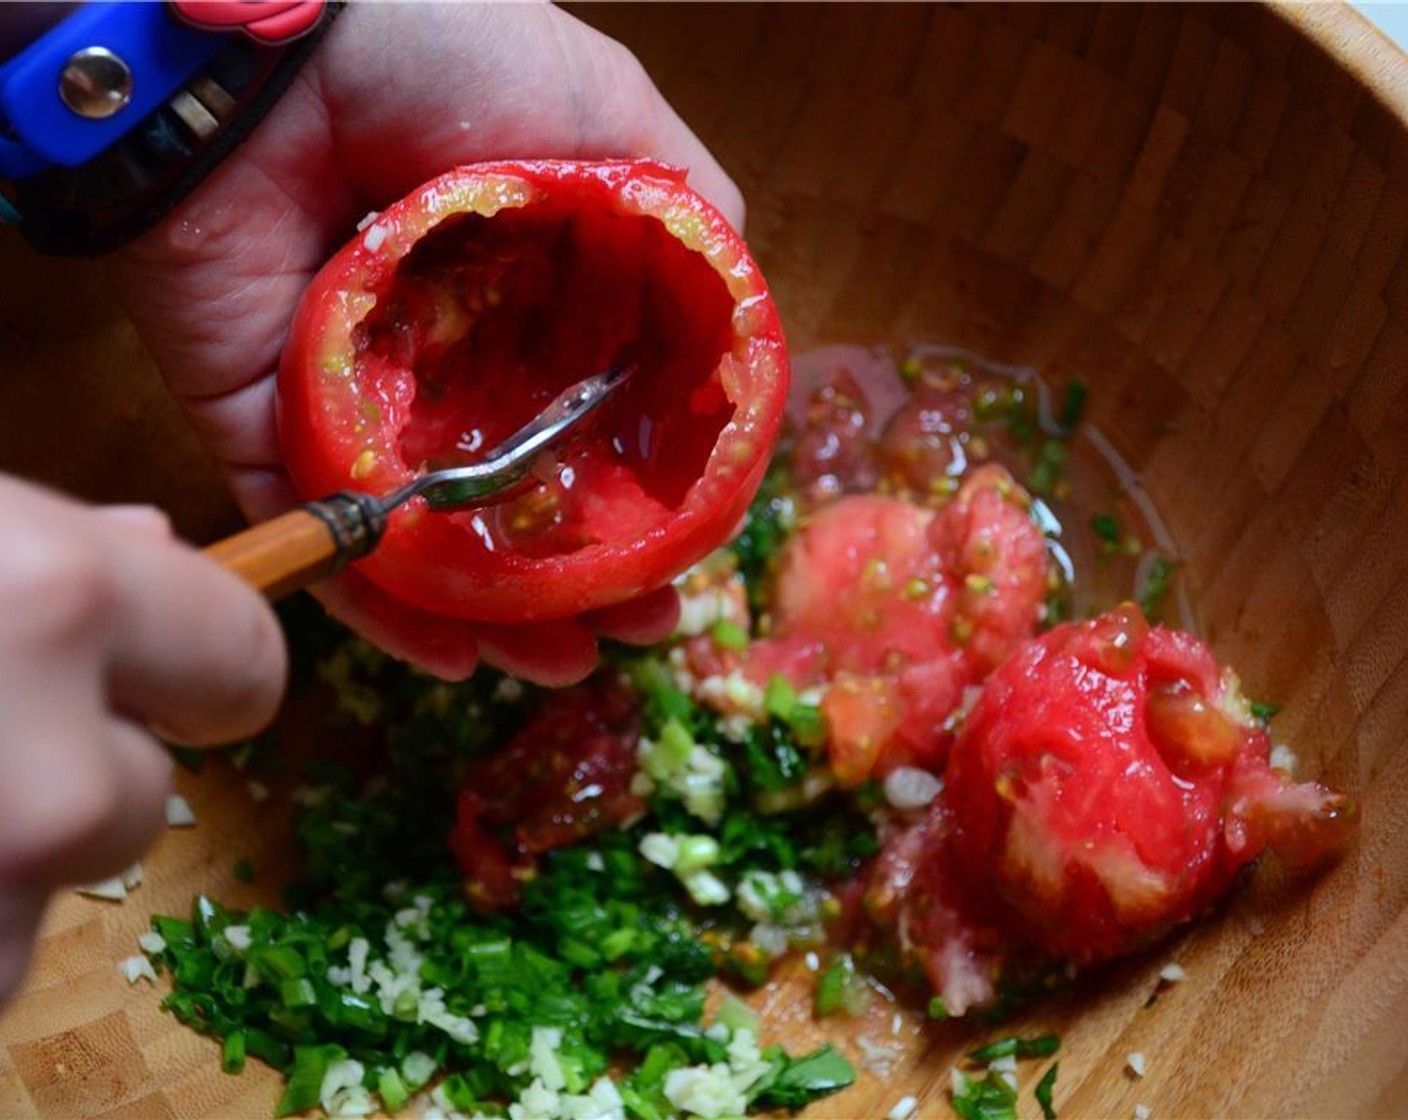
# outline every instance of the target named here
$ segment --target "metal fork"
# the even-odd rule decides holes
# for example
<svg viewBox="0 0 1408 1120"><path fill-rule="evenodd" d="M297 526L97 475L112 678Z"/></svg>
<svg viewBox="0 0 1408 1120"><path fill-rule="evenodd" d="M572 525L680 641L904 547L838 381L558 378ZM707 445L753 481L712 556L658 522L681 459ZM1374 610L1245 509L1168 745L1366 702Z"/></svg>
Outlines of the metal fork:
<svg viewBox="0 0 1408 1120"><path fill-rule="evenodd" d="M491 505L521 492L533 466L543 454L560 446L601 403L628 379L634 367L618 366L577 383L562 392L527 424L494 449L479 463L423 473L390 495L380 496L348 490L305 504L208 547L205 553L274 600L331 575L347 564L370 553L381 540L392 512L418 496L424 498L432 510L445 511Z"/></svg>

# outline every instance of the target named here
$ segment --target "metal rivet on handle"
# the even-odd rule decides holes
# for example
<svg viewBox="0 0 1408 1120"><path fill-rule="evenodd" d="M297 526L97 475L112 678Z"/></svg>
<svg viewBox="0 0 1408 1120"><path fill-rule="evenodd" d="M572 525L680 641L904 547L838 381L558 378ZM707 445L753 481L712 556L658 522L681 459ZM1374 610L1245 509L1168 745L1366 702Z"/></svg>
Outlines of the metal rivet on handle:
<svg viewBox="0 0 1408 1120"><path fill-rule="evenodd" d="M89 47L76 52L70 57L60 76L59 87L60 96L68 107L82 117L95 120L109 118L127 105L131 98L133 85L132 72L123 59L102 47Z"/></svg>

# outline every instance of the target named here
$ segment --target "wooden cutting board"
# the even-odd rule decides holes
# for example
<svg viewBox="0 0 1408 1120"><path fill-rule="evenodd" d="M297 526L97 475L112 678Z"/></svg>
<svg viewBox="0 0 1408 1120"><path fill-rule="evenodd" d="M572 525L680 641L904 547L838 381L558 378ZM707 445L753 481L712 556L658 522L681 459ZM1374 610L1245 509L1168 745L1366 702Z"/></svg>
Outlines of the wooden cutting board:
<svg viewBox="0 0 1408 1120"><path fill-rule="evenodd" d="M1341 864L1316 880L1288 883L1269 866L1221 912L1146 956L1091 975L1078 992L1043 1003L1009 1028L1063 1035L1056 1103L1063 1116L1130 1116L1141 1102L1155 1116L1408 1116L1408 743L1408 73L1400 56L1350 9L1237 6L775 6L588 6L577 13L628 43L738 180L750 202L749 239L773 285L793 344L943 341L1092 383L1091 414L1140 471L1179 543L1209 638L1257 695L1286 701L1277 729L1316 773L1362 797L1363 833ZM0 1117L267 1117L277 1078L256 1068L238 1079L219 1074L216 1048L158 1012L159 990L126 984L116 970L152 911L181 911L200 889L242 905L271 890L288 853L279 798L255 806L242 779L215 767L198 781L180 776L200 825L164 836L145 863L146 880L123 905L65 896L51 910L27 988L0 1019ZM0 382L0 466L98 500L157 500L195 540L212 538L230 517L213 475L163 399L141 346L113 309L102 271L36 261L0 235L0 339L9 369ZM814 1117L880 1118L904 1095L917 1096L920 1117L942 1116L951 1062L982 1033L900 1021L901 1063L808 1111ZM773 1030L798 1046L819 1035L796 986L782 983L762 996ZM896 1027L886 1015L838 1029L842 1047L890 1044ZM1189 976L1146 1008L1159 967L1178 961ZM260 872L254 888L233 881L231 863L246 854ZM1124 1068L1133 1051L1148 1058L1142 1080Z"/></svg>

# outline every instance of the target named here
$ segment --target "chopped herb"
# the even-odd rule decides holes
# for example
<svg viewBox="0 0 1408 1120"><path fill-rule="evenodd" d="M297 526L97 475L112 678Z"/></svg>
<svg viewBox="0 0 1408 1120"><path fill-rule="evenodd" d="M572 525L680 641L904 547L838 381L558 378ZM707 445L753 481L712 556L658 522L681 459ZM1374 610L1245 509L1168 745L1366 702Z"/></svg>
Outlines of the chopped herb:
<svg viewBox="0 0 1408 1120"><path fill-rule="evenodd" d="M1016 1102L1017 1091L997 1074L990 1071L981 1079L970 1077L955 1070L952 1098L953 1108L963 1120L1017 1120Z"/></svg>
<svg viewBox="0 0 1408 1120"><path fill-rule="evenodd" d="M806 771L807 763L786 726L773 719L764 724L751 726L744 742L744 759L749 781L758 789L766 791L778 790L800 779Z"/></svg>
<svg viewBox="0 0 1408 1120"><path fill-rule="evenodd" d="M310 1045L295 1047L292 1067L287 1071L288 1080L283 1094L275 1109L275 1116L280 1118L308 1111L319 1103L321 1086L330 1065L347 1057L347 1053L342 1047L335 1045Z"/></svg>
<svg viewBox="0 0 1408 1120"><path fill-rule="evenodd" d="M1021 1059L1050 1056L1059 1050L1059 1037L1055 1035L1048 1035L1027 1039L1011 1036L996 1041L969 1053L967 1057L976 1063L987 1063L1000 1058L1011 1056Z"/></svg>
<svg viewBox="0 0 1408 1120"><path fill-rule="evenodd" d="M1250 702L1250 710L1252 715L1258 722L1268 726L1275 715L1280 712L1282 705L1276 703Z"/></svg>
<svg viewBox="0 0 1408 1120"><path fill-rule="evenodd" d="M789 1059L776 1048L769 1048L765 1056L783 1063L776 1073L750 1092L750 1103L765 1108L785 1108L795 1111L813 1100L840 1090L852 1084L856 1075L855 1069L844 1056L828 1044L798 1059Z"/></svg>
<svg viewBox="0 0 1408 1120"><path fill-rule="evenodd" d="M244 1032L236 1030L230 1033L224 1040L222 1048L222 1071L228 1074L238 1074L243 1071L246 1061L246 1036Z"/></svg>
<svg viewBox="0 0 1408 1120"><path fill-rule="evenodd" d="M247 884L253 882L255 875L253 864L248 858L242 857L235 861L232 870L234 877L239 881Z"/></svg>
<svg viewBox="0 0 1408 1120"><path fill-rule="evenodd" d="M1035 1097L1042 1111L1043 1120L1057 1120L1057 1114L1053 1104L1053 1091L1060 1063L1053 1063L1040 1080L1035 1089Z"/></svg>
<svg viewBox="0 0 1408 1120"><path fill-rule="evenodd" d="M855 1017L863 1013L871 1002L872 991L865 978L858 973L853 960L849 954L843 954L823 972L817 983L814 998L814 1012L819 1017L826 1017L842 1013L848 1016Z"/></svg>
<svg viewBox="0 0 1408 1120"><path fill-rule="evenodd" d="M1121 537L1121 530L1118 518L1109 514L1095 515L1091 520L1092 529L1101 540L1112 546L1117 546Z"/></svg>
<svg viewBox="0 0 1408 1120"><path fill-rule="evenodd" d="M1063 475L1068 456L1067 448L1064 442L1056 439L1048 439L1042 445L1027 479L1028 488L1033 494L1046 497L1054 493Z"/></svg>
<svg viewBox="0 0 1408 1120"><path fill-rule="evenodd" d="M1074 378L1067 385L1058 424L1063 432L1069 434L1077 427L1084 413L1087 397L1087 386L1083 379Z"/></svg>
<svg viewBox="0 0 1408 1120"><path fill-rule="evenodd" d="M940 996L933 996L929 1001L927 1007L927 1013L929 1018L940 1021L947 1020L950 1016L945 1000Z"/></svg>
<svg viewBox="0 0 1408 1120"><path fill-rule="evenodd" d="M715 644L721 648L729 650L741 650L746 648L749 642L748 632L735 623L725 620L721 620L712 626L711 637Z"/></svg>
<svg viewBox="0 0 1408 1120"><path fill-rule="evenodd" d="M750 606L756 613L766 607L766 589L775 558L793 528L795 516L792 500L788 495L789 483L785 469L774 467L768 474L749 508L743 528L731 545L747 587Z"/></svg>
<svg viewBox="0 0 1408 1120"><path fill-rule="evenodd" d="M1176 572L1176 564L1159 554L1155 554L1151 557L1137 593L1138 602L1145 616L1152 621L1161 618L1165 602Z"/></svg>

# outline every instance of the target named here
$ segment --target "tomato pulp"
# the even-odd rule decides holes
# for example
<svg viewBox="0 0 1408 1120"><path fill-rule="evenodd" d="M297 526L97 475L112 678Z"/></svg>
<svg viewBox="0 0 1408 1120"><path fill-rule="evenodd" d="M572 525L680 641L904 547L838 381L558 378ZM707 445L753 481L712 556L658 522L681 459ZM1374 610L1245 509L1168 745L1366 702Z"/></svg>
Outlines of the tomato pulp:
<svg viewBox="0 0 1408 1120"><path fill-rule="evenodd" d="M1087 622L1065 624L1027 642L990 677L951 750L940 795L921 824L895 837L878 863L868 902L874 916L905 928L908 948L953 1013L993 1000L998 978L1038 962L1085 966L1139 949L1171 928L1200 914L1229 889L1235 874L1269 848L1290 865L1312 864L1342 846L1355 825L1355 807L1348 798L1316 783L1296 783L1270 763L1270 736L1243 699L1235 675L1219 667L1206 645L1191 635L1149 625L1131 604Z"/></svg>
<svg viewBox="0 0 1408 1120"><path fill-rule="evenodd" d="M320 271L301 303L282 359L279 378L280 431L287 467L299 492L309 498L344 489L389 493L423 469L478 462L566 386L624 360L635 364L635 374L523 496L483 509L434 514L419 502L393 516L384 540L356 569L394 600L439 615L492 623L564 618L633 598L664 584L723 541L737 523L762 478L786 402L788 370L781 327L764 282L737 233L670 168L646 162L544 162L490 163L457 169L426 185L382 213Z"/></svg>

